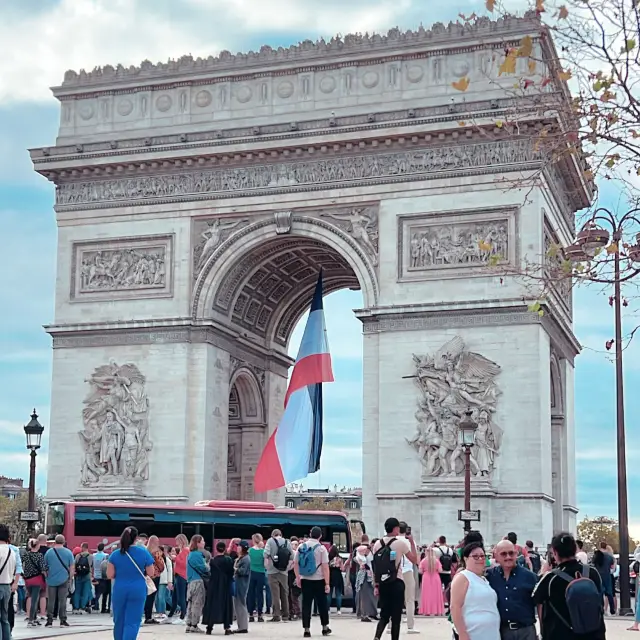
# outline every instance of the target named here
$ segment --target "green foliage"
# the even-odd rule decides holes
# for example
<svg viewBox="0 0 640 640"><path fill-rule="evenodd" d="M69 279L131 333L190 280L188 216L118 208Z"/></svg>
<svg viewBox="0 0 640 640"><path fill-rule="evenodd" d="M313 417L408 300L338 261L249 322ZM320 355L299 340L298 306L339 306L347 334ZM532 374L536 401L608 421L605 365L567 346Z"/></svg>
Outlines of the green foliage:
<svg viewBox="0 0 640 640"><path fill-rule="evenodd" d="M577 525L577 532L578 538L584 542L584 550L589 553L597 549L602 541L605 542L613 548L614 553L619 553L619 539L618 524L617 520L603 516L592 518L586 517ZM629 548L631 553L635 548L637 543L631 538L629 538Z"/></svg>
<svg viewBox="0 0 640 640"><path fill-rule="evenodd" d="M298 505L296 509L303 510L332 511L345 511L345 502L342 500L326 500L321 496L314 496L314 497Z"/></svg>
<svg viewBox="0 0 640 640"><path fill-rule="evenodd" d="M5 497L0 497L0 521L8 526L10 531L12 542L17 545L21 545L25 544L28 536L28 523L21 522L19 518L19 511L28 511L28 493L24 492L13 501ZM42 496L36 496L36 509L38 509L44 518L45 506ZM34 532L36 535L42 532L44 528L44 519L41 523L35 523Z"/></svg>

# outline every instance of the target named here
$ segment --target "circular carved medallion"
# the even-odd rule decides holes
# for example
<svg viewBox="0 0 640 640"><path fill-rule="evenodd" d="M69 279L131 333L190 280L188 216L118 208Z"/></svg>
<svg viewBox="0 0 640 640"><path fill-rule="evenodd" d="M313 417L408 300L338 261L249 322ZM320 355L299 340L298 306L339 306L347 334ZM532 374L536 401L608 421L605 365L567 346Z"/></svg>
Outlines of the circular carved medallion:
<svg viewBox="0 0 640 640"><path fill-rule="evenodd" d="M158 111L162 112L166 112L170 109L172 105L172 101L171 96L167 95L168 94L163 94L157 98L156 103L156 107Z"/></svg>
<svg viewBox="0 0 640 640"><path fill-rule="evenodd" d="M78 113L83 120L89 120L93 117L94 113L94 106L89 103L85 103L79 107Z"/></svg>
<svg viewBox="0 0 640 640"><path fill-rule="evenodd" d="M407 69L407 78L409 82L413 83L417 83L421 81L424 75L424 71L422 67L418 65L413 65Z"/></svg>
<svg viewBox="0 0 640 640"><path fill-rule="evenodd" d="M202 108L206 107L210 105L212 101L212 94L207 90L201 90L196 94L195 98L195 102L198 107Z"/></svg>
<svg viewBox="0 0 640 640"><path fill-rule="evenodd" d="M292 96L294 92L294 86L292 82L288 81L283 81L278 85L277 89L277 93L280 98L286 99Z"/></svg>
<svg viewBox="0 0 640 640"><path fill-rule="evenodd" d="M117 110L119 114L124 117L130 115L133 110L133 102L126 98L120 101L117 106Z"/></svg>
<svg viewBox="0 0 640 640"><path fill-rule="evenodd" d="M370 72L365 73L362 79L362 83L365 88L369 89L373 88L378 84L379 80L379 73L372 71L368 71Z"/></svg>
<svg viewBox="0 0 640 640"><path fill-rule="evenodd" d="M252 92L250 87L244 85L237 90L236 95L236 99L241 103L246 103L250 100L252 96Z"/></svg>
<svg viewBox="0 0 640 640"><path fill-rule="evenodd" d="M465 60L460 60L455 63L453 67L453 71L454 75L460 78L466 76L469 72L470 68L469 63Z"/></svg>
<svg viewBox="0 0 640 640"><path fill-rule="evenodd" d="M322 78L319 84L320 91L326 94L332 93L336 87L336 81L334 77L330 76L326 76Z"/></svg>

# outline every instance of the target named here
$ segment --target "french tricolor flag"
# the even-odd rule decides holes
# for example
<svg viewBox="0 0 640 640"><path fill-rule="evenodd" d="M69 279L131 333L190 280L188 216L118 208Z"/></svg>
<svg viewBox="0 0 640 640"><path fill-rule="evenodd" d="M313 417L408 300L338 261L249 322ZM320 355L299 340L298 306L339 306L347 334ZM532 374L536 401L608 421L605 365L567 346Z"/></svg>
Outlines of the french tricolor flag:
<svg viewBox="0 0 640 640"><path fill-rule="evenodd" d="M255 481L255 491L259 493L284 487L289 483L302 479L319 470L323 439L322 422L323 418L322 383L334 381L323 309L323 287L321 270L316 286L307 323L285 397L285 410L280 423L268 441L256 470Z"/></svg>

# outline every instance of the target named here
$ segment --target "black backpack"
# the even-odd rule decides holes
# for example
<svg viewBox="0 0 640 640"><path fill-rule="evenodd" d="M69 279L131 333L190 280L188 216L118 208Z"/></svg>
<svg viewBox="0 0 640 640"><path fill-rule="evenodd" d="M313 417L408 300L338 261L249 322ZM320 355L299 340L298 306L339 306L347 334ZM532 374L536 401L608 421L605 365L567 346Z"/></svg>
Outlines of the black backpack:
<svg viewBox="0 0 640 640"><path fill-rule="evenodd" d="M385 544L384 540L380 540L381 546L374 555L373 560L373 566L376 585L392 582L397 579L397 565L395 555L391 548L391 544L396 541L396 538L392 538Z"/></svg>
<svg viewBox="0 0 640 640"><path fill-rule="evenodd" d="M443 572L450 572L452 567L453 559L453 552L449 547L445 547L445 552L442 547L438 547L441 553L440 562Z"/></svg>
<svg viewBox="0 0 640 640"><path fill-rule="evenodd" d="M88 554L82 553L76 558L76 574L79 576L84 576L89 575L91 570L89 560Z"/></svg>
<svg viewBox="0 0 640 640"><path fill-rule="evenodd" d="M537 574L541 571L541 559L540 554L536 551L530 548L529 553L529 557L532 567L533 572Z"/></svg>
<svg viewBox="0 0 640 640"><path fill-rule="evenodd" d="M291 558L291 551L288 545L286 539L281 546L275 538L274 541L277 547L276 554L272 557L274 568L275 568L281 571L287 571Z"/></svg>

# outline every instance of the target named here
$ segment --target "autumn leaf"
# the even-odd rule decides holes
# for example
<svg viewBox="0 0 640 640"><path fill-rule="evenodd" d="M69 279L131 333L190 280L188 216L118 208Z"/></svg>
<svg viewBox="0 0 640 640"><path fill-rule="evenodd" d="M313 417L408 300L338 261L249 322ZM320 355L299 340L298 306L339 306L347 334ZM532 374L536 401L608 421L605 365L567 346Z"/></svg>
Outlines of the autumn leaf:
<svg viewBox="0 0 640 640"><path fill-rule="evenodd" d="M629 131L634 139L640 138L640 132L637 131L633 129Z"/></svg>
<svg viewBox="0 0 640 640"><path fill-rule="evenodd" d="M558 78L562 81L568 81L572 76L572 72L569 70L565 71L562 71L558 73Z"/></svg>
<svg viewBox="0 0 640 640"><path fill-rule="evenodd" d="M542 13L546 11L544 5L544 0L536 0L536 4L535 8L537 13Z"/></svg>
<svg viewBox="0 0 640 640"><path fill-rule="evenodd" d="M617 253L619 248L617 243L613 242L611 244L606 247L606 250L607 254L611 255Z"/></svg>
<svg viewBox="0 0 640 640"><path fill-rule="evenodd" d="M562 5L559 9L558 14L558 19L567 19L569 12L566 6Z"/></svg>
<svg viewBox="0 0 640 640"><path fill-rule="evenodd" d="M478 240L478 246L481 251L491 251L492 247L493 246L489 243L485 242L484 240L480 240L479 242Z"/></svg>
<svg viewBox="0 0 640 640"><path fill-rule="evenodd" d="M524 82L524 88L525 90L529 88L530 86L534 85L534 81L529 79L525 79Z"/></svg>
<svg viewBox="0 0 640 640"><path fill-rule="evenodd" d="M583 174L585 180L591 181L595 178L594 177L593 171L589 170L585 170Z"/></svg>
<svg viewBox="0 0 640 640"><path fill-rule="evenodd" d="M488 11L493 12L495 8L496 2L496 0L486 0L485 4Z"/></svg>
<svg viewBox="0 0 640 640"><path fill-rule="evenodd" d="M537 64L536 61L532 60L531 59L528 63L528 69L530 74L534 74L535 73Z"/></svg>
<svg viewBox="0 0 640 640"><path fill-rule="evenodd" d="M517 57L530 57L533 51L533 39L529 36L524 36L520 43L520 46L517 52Z"/></svg>
<svg viewBox="0 0 640 640"><path fill-rule="evenodd" d="M614 340L612 338L605 343L606 350L609 351L610 351L614 344Z"/></svg>
<svg viewBox="0 0 640 640"><path fill-rule="evenodd" d="M541 85L542 88L546 87L551 81L552 79L549 77L547 77L542 80Z"/></svg>
<svg viewBox="0 0 640 640"><path fill-rule="evenodd" d="M501 128L502 128L504 124L503 121L499 120L498 119L495 123L496 127Z"/></svg>
<svg viewBox="0 0 640 640"><path fill-rule="evenodd" d="M496 254L492 254L489 258L488 262L490 266L497 266L502 258L500 256Z"/></svg>
<svg viewBox="0 0 640 640"><path fill-rule="evenodd" d="M631 52L636 46L636 40L634 39L626 39L625 41L625 45L622 51L623 53L626 52Z"/></svg>
<svg viewBox="0 0 640 640"><path fill-rule="evenodd" d="M541 310L537 310L539 311L537 312L539 317L543 317L545 313L543 309L539 309Z"/></svg>
<svg viewBox="0 0 640 640"><path fill-rule="evenodd" d="M458 124L459 126L464 127L466 124L466 122L464 121L459 121Z"/></svg>
<svg viewBox="0 0 640 640"><path fill-rule="evenodd" d="M508 74L515 74L516 70L516 59L515 50L511 50L506 56L499 68L499 75Z"/></svg>
<svg viewBox="0 0 640 640"><path fill-rule="evenodd" d="M637 169L636 173L639 177L640 175L640 165Z"/></svg>
<svg viewBox="0 0 640 640"><path fill-rule="evenodd" d="M470 79L468 77L464 77L459 80L451 83L452 87L458 90L463 92L467 91L468 88L470 83Z"/></svg>
<svg viewBox="0 0 640 640"><path fill-rule="evenodd" d="M540 311L541 310L541 306L539 301L536 301L536 302L529 304L527 308L529 312L536 313Z"/></svg>

